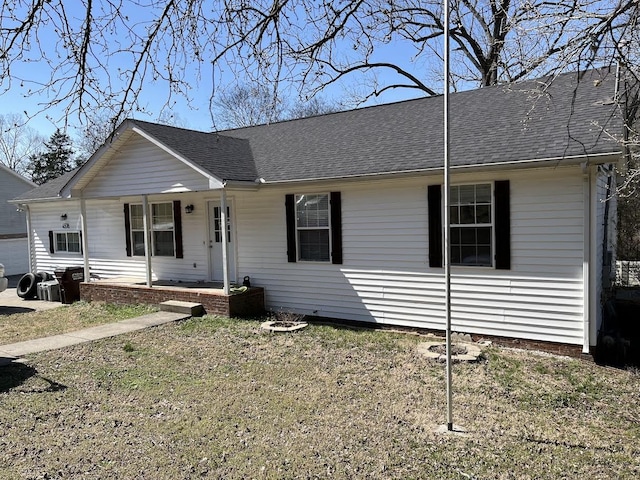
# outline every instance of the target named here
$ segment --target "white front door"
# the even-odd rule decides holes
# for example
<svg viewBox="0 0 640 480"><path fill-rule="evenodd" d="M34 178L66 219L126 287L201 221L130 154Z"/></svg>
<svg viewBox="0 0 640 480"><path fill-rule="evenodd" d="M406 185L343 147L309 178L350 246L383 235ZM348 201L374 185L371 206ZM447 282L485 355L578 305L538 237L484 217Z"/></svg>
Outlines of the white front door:
<svg viewBox="0 0 640 480"><path fill-rule="evenodd" d="M223 232L221 218L221 212L220 201L208 201L209 219L209 238L210 260L212 276L212 280L217 281L223 281L223 242L222 238ZM228 258L229 276L230 282L236 282L235 251L235 242L232 224L233 210L231 200L227 199L227 225L226 232L228 244Z"/></svg>

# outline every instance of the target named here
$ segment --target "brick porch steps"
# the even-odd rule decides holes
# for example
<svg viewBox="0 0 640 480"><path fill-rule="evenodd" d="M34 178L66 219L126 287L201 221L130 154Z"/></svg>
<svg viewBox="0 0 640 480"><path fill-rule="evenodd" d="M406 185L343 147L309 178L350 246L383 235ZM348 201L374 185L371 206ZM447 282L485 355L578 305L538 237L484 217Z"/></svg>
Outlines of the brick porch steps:
<svg viewBox="0 0 640 480"><path fill-rule="evenodd" d="M191 302L176 300L169 300L163 302L159 304L160 310L163 311L179 313L186 314L195 317L200 317L204 315L204 306L200 303Z"/></svg>
<svg viewBox="0 0 640 480"><path fill-rule="evenodd" d="M158 305L166 301L172 300L200 304L207 314L231 317L256 317L261 315L265 312L264 289L260 287L251 287L245 292L225 295L221 289L203 288L187 288L176 286L159 286L151 288L143 285L111 283L107 281L98 281L94 282L81 282L80 287L80 299L88 301L101 301L118 304L143 304Z"/></svg>

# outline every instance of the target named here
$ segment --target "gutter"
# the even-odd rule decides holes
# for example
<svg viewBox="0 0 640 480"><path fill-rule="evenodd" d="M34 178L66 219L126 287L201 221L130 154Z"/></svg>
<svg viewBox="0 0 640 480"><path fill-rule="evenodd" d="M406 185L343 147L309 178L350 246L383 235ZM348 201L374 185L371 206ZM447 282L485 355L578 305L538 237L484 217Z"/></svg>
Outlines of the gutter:
<svg viewBox="0 0 640 480"><path fill-rule="evenodd" d="M580 155L568 157L555 157L551 158L488 163L477 165L459 165L450 167L452 171L463 172L488 171L508 169L541 168L552 166L556 167L581 165L586 163L592 165L616 162L622 153L620 151L590 155ZM278 185L311 182L347 180L398 178L413 176L417 174L435 174L444 172L444 167L438 166L429 168L390 172L321 177L303 178L271 181L260 178L255 181L263 185Z"/></svg>

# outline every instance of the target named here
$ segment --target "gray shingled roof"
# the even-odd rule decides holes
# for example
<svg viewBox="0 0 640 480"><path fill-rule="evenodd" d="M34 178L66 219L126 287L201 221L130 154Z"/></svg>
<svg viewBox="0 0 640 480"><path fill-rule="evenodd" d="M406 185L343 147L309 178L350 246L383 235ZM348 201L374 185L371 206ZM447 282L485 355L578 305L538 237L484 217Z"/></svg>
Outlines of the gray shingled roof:
<svg viewBox="0 0 640 480"><path fill-rule="evenodd" d="M545 82L532 81L452 94L450 107L451 127L451 165L456 166L532 160L619 151L619 145L609 139L594 122L606 126L616 133L622 132L618 117L611 118L616 106L610 103L614 94L615 76L607 70L589 71L578 85L576 73L558 76L543 93ZM292 121L228 131L223 134L249 139L260 177L268 182L333 177L355 176L439 168L443 166L443 98L439 96L419 99Z"/></svg>
<svg viewBox="0 0 640 480"><path fill-rule="evenodd" d="M443 98L438 96L265 125L207 133L133 120L128 120L171 149L219 179L251 181L262 177L267 183L409 172L441 168L443 164ZM611 133L621 133L622 125L613 100L616 76L608 68L584 72L578 81L578 73L563 74L552 80L544 79L451 94L451 165L468 166L562 158L620 152L619 145L601 132L604 126ZM68 174L17 198L26 200L56 197L70 178Z"/></svg>
<svg viewBox="0 0 640 480"><path fill-rule="evenodd" d="M61 190L71 179L78 169L74 170L70 171L55 179L51 180L46 183L24 193L13 199L14 201L21 200L48 199L58 198Z"/></svg>
<svg viewBox="0 0 640 480"><path fill-rule="evenodd" d="M253 181L257 178L257 174L251 151L249 140L213 133L208 133L163 125L137 120L129 120L147 133L185 158L197 164L218 178L225 180L238 180Z"/></svg>

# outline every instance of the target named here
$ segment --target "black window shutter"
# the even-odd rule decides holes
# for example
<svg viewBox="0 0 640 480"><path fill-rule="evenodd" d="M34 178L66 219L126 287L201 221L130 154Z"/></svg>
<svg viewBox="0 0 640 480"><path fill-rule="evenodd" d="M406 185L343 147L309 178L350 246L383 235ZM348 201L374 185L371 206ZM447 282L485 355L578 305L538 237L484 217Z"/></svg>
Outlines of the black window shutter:
<svg viewBox="0 0 640 480"><path fill-rule="evenodd" d="M333 264L343 264L342 245L342 228L341 205L341 192L330 192L331 231L332 249L331 255Z"/></svg>
<svg viewBox="0 0 640 480"><path fill-rule="evenodd" d="M441 268L443 264L442 214L441 207L441 185L428 185L428 242L429 266L435 268Z"/></svg>
<svg viewBox="0 0 640 480"><path fill-rule="evenodd" d="M288 262L297 262L296 240L295 217L295 199L293 194L287 194L285 197L286 223L287 235L287 252Z"/></svg>
<svg viewBox="0 0 640 480"><path fill-rule="evenodd" d="M509 270L511 266L510 262L511 258L510 237L510 183L507 179L502 181L496 181L494 186L495 204L495 268Z"/></svg>
<svg viewBox="0 0 640 480"><path fill-rule="evenodd" d="M173 202L174 225L175 241L175 258L183 258L183 237L182 233L181 210L181 203L178 199Z"/></svg>
<svg viewBox="0 0 640 480"><path fill-rule="evenodd" d="M48 233L49 235L49 250L51 254L55 253L54 234L54 232L50 230Z"/></svg>
<svg viewBox="0 0 640 480"><path fill-rule="evenodd" d="M83 253L82 236L82 231L79 232L80 251L81 255Z"/></svg>
<svg viewBox="0 0 640 480"><path fill-rule="evenodd" d="M126 256L132 256L131 234L130 221L130 213L129 204L125 202L124 207L124 214L125 232Z"/></svg>

